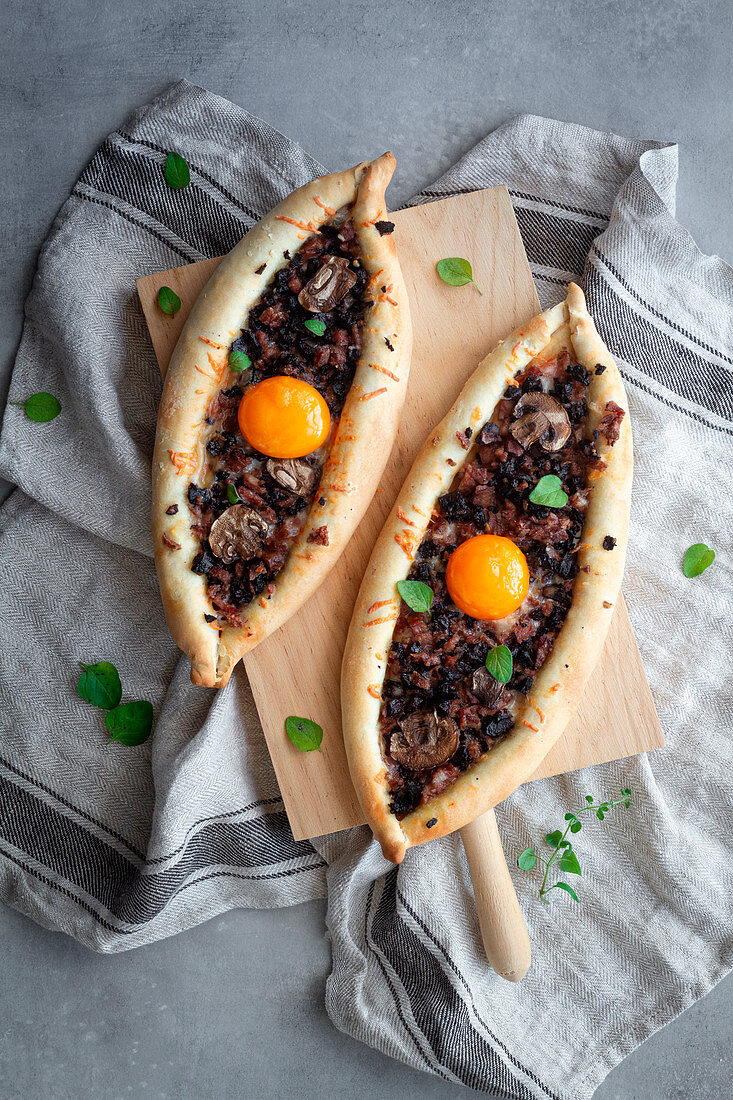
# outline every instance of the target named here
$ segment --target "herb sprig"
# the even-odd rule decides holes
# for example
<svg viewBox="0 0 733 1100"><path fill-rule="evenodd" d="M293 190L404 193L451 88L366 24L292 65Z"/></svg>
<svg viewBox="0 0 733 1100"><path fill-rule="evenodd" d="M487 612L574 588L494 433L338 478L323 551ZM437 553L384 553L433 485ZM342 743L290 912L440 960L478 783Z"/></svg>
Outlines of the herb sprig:
<svg viewBox="0 0 733 1100"><path fill-rule="evenodd" d="M631 803L631 789L622 789L620 798L597 802L593 795L585 795L586 805L579 810L566 813L563 817L567 823L564 831L556 830L545 835L545 842L553 851L547 860L530 848L525 849L517 859L517 866L524 871L531 871L539 861L545 868L539 891L539 898L548 904L547 895L553 890L559 889L568 894L578 903L578 896L570 885L563 881L556 881L548 885L548 878L553 867L567 874L581 875L581 868L572 844L567 838L569 833L576 834L581 831L582 825L578 815L592 811L600 821L604 820L606 814L621 804L627 809Z"/></svg>

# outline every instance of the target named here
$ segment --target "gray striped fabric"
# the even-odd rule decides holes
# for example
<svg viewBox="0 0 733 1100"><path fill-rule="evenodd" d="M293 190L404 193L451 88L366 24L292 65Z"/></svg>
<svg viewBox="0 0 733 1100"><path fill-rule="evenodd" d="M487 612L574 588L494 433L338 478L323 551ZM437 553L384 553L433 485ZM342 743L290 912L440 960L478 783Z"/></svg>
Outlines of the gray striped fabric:
<svg viewBox="0 0 733 1100"><path fill-rule="evenodd" d="M533 117L520 117L489 136L415 202L498 183L508 184L543 305L558 299L568 278L582 278L601 333L618 358L628 387L636 440L636 479L626 593L669 746L664 752L525 786L498 813L509 858L540 838L589 792L607 799L627 785L634 789L633 809L587 825L577 842L584 869L577 908L566 896L546 907L538 900L536 876L515 875L533 941L535 966L516 989L496 978L483 961L461 842L450 837L410 853L400 870L390 869L363 828L308 844L293 842L242 669L222 694L191 688L186 664L168 638L159 604L148 531L149 464L160 381L133 286L138 275L226 251L278 199L322 169L287 139L233 105L182 81L108 138L73 190L42 251L11 387L11 401L43 388L59 395L64 412L48 425L33 424L10 405L0 441L0 473L19 486L0 511L4 577L0 675L0 891L6 903L100 951L119 951L166 936L235 906L278 906L328 893L334 960L326 997L335 1025L395 1057L450 1080L508 1097L588 1098L612 1065L721 978L731 962L733 798L730 685L733 661L730 551L733 412L733 273L720 259L702 256L674 218L676 147L630 140ZM156 736L142 748L105 747L101 715L75 697L76 661L115 660L128 698L150 697L156 708ZM679 564L685 547L700 540L719 549L715 566L695 581L684 580ZM191 163L192 184L180 193L166 187L161 166L172 147Z"/></svg>

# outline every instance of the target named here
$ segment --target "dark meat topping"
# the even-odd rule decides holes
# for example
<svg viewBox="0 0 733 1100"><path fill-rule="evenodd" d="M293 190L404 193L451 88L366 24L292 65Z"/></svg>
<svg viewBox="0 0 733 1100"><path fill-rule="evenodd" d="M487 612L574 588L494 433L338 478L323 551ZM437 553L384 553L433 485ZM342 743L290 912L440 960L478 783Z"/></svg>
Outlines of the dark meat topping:
<svg viewBox="0 0 733 1100"><path fill-rule="evenodd" d="M619 437L621 422L625 414L623 410L614 401L608 401L605 406L603 415L599 423L599 432L604 435L609 446L613 446Z"/></svg>
<svg viewBox="0 0 733 1100"><path fill-rule="evenodd" d="M435 597L429 613L415 613L402 601L383 682L380 724L393 813L401 817L441 791L476 762L512 729L517 701L531 692L533 681L549 653L570 607L580 541L588 499L588 469L601 467L593 439L589 437L585 396L589 376L563 353L555 363L532 362L517 378L499 403L493 420L484 424L475 436L476 446L457 472L449 492L441 496L408 575L431 586ZM501 622L477 621L461 613L450 600L445 583L445 567L451 551L462 542L484 532L510 537L526 555L531 575L531 589L518 615ZM415 713L452 719L459 731L459 744L449 760L425 772L411 767L407 758L397 759L391 750L393 735ZM510 432L518 402L527 394L546 394L548 385L570 427L563 447L547 453L537 441L522 448ZM528 494L545 473L558 476L569 500L561 509L551 509L533 504ZM493 680L484 664L490 648L498 644L508 645L513 657L513 675L507 686Z"/></svg>
<svg viewBox="0 0 733 1100"><path fill-rule="evenodd" d="M334 423L339 419L360 355L364 311L369 304L363 295L369 277L360 262L358 242L351 219L338 224L326 224L294 254L284 253L287 265L279 270L248 315L246 325L233 342L232 349L244 352L252 362L248 375L213 398L205 419L212 429L206 446L211 483L205 486L190 484L188 497L193 532L202 543L191 570L206 577L207 591L221 624L241 625L243 608L258 596L263 600L286 561L292 545L300 533L315 492L325 452L294 460L269 460L248 445L238 429L237 412L244 389L270 376L285 375L309 382L324 396ZM252 550L216 557L214 525L231 506L228 490L235 489L242 505L259 517L265 526ZM331 309L305 310L297 298L321 269L335 261L349 285ZM303 325L306 319L318 319L325 324L324 334L318 338ZM314 541L327 545L328 535L325 526L314 532Z"/></svg>

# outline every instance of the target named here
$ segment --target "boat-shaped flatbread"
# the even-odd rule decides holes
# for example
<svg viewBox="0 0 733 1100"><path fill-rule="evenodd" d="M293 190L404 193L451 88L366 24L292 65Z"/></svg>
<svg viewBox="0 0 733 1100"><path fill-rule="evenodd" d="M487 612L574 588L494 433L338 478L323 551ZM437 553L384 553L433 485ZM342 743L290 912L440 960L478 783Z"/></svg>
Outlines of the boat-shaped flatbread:
<svg viewBox="0 0 733 1100"><path fill-rule="evenodd" d="M191 311L172 356L161 399L153 463L152 522L156 565L169 630L190 661L193 683L222 687L239 659L289 618L317 587L344 548L371 499L392 446L407 383L411 345L408 305L385 203L385 191L396 162L388 152L376 161L317 179L292 193L245 236L213 274Z"/></svg>
<svg viewBox="0 0 733 1100"><path fill-rule="evenodd" d="M627 541L633 459L628 407L619 371L597 332L579 287L570 283L566 299L513 333L486 357L418 455L375 546L354 609L342 669L343 728L352 777L364 811L386 857L399 863L408 847L457 830L506 797L533 774L570 719L603 646L620 589Z"/></svg>

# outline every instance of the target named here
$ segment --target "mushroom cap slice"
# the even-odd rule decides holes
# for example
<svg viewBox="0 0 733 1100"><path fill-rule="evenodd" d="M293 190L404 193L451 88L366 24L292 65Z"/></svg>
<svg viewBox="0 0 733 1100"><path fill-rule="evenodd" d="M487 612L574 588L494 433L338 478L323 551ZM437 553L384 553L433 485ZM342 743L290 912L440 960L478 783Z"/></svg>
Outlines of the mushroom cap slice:
<svg viewBox="0 0 733 1100"><path fill-rule="evenodd" d="M271 459L266 462L266 471L280 486L300 496L308 496L316 486L319 474L319 469L301 458L285 459Z"/></svg>
<svg viewBox="0 0 733 1100"><path fill-rule="evenodd" d="M253 509L244 504L235 504L224 511L213 523L209 533L209 543L215 556L225 563L229 564L239 558L245 560L256 555L260 548L269 529L267 522Z"/></svg>
<svg viewBox="0 0 733 1100"><path fill-rule="evenodd" d="M473 672L471 680L471 692L486 706L492 707L498 702L506 686L491 675L486 667L481 666Z"/></svg>
<svg viewBox="0 0 733 1100"><path fill-rule="evenodd" d="M526 448L535 442L539 442L541 448L547 452L559 451L568 442L572 429L566 410L558 400L550 395L540 391L526 393L518 400L514 408L514 415L519 418L511 425L510 430L516 441Z"/></svg>
<svg viewBox="0 0 733 1100"><path fill-rule="evenodd" d="M459 743L459 730L457 725L450 717L438 717L435 712L413 712L400 721L397 729L391 734L389 751L392 758L398 763L416 772L424 771L445 763L457 750Z"/></svg>
<svg viewBox="0 0 733 1100"><path fill-rule="evenodd" d="M299 293L298 300L301 306L311 312L328 312L348 293L357 281L357 274L350 269L348 261L345 257L329 257Z"/></svg>

